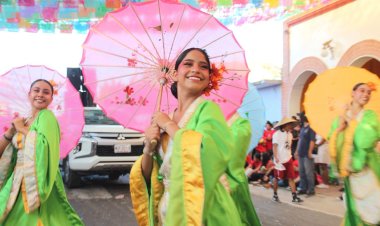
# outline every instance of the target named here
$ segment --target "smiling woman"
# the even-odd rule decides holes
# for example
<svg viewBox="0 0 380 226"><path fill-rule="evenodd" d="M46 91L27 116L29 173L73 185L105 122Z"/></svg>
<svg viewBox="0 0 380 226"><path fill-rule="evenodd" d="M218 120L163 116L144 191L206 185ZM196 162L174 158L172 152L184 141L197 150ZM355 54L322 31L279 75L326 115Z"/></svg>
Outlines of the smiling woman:
<svg viewBox="0 0 380 226"><path fill-rule="evenodd" d="M231 184L229 180L236 180L228 174L228 165L234 153L235 146L232 135L219 106L213 102L205 100L202 96L208 88L212 87L213 75L208 55L204 50L196 48L189 48L179 55L175 64L175 72L172 77L175 82L172 86L173 95L177 97L178 102L176 110L169 115L158 111L153 115L150 127L145 132L146 140L143 155L137 160L132 169L130 177L131 193L135 214L140 225L243 225L240 212L245 212L252 216L256 216L252 209L240 209L231 196ZM151 140L159 140L159 146L152 145ZM249 225L260 225L259 221L249 222Z"/></svg>
<svg viewBox="0 0 380 226"><path fill-rule="evenodd" d="M343 115L337 118L333 123L330 134L330 153L333 165L336 169L340 176L344 178L346 212L344 220L344 225L378 225L380 222L380 209L378 203L380 196L380 156L378 144L380 140L380 124L379 117L375 111L363 108L368 104L371 99L372 92L377 91L373 83L366 83L362 82L356 84L353 88L351 93L352 101Z"/></svg>
<svg viewBox="0 0 380 226"><path fill-rule="evenodd" d="M39 110L46 109L51 102L52 102L54 90L53 86L50 83L43 79L39 79L35 81L31 84L31 88L29 92L29 99L32 104L33 112L34 112L32 116L34 119L35 117L35 112L36 114Z"/></svg>
<svg viewBox="0 0 380 226"><path fill-rule="evenodd" d="M52 85L47 80L39 79L32 83L28 95L31 106L31 116L27 119L16 116L0 141L0 225L19 225L23 226L30 225L84 225L70 205L67 200L58 165L59 159L60 129L56 118L52 112L47 108L53 99L54 89Z"/></svg>

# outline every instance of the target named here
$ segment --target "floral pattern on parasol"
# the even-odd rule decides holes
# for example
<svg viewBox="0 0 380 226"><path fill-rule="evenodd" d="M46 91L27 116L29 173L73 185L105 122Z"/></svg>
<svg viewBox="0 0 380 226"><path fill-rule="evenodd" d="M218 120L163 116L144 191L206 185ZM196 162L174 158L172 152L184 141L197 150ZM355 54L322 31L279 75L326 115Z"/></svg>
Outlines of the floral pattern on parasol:
<svg viewBox="0 0 380 226"><path fill-rule="evenodd" d="M244 51L234 38L233 33L212 16L186 4L169 2L159 0L142 3L130 3L124 8L107 14L102 21L92 27L83 46L82 66L85 82L96 103L104 110L108 117L112 118L126 127L142 131L149 125L152 113L159 108L166 113L173 112L176 102L170 91L170 86L172 82L171 74L173 73L175 61L180 53L186 49L193 47L205 49L209 55L213 66L220 74L211 80L217 84L211 89L205 91L206 97L220 104L225 116L228 117L238 108L247 89L247 77L249 70L246 63Z"/></svg>

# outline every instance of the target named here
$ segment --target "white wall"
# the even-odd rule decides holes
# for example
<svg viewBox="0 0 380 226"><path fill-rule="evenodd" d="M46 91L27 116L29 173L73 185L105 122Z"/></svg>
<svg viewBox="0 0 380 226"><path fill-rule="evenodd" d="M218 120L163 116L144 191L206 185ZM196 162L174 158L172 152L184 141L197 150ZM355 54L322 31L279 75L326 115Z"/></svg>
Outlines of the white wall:
<svg viewBox="0 0 380 226"><path fill-rule="evenodd" d="M281 70L283 62L283 21L271 20L269 21L261 21L251 24L248 23L241 26L229 26L228 28L233 31L236 38L244 50L245 50L247 62L251 72L249 76L249 82L253 83L254 82L266 79L270 80L273 79L281 79Z"/></svg>
<svg viewBox="0 0 380 226"><path fill-rule="evenodd" d="M358 0L304 22L291 27L289 31L290 33L290 47L291 51L290 60L290 69L303 58L311 56L317 57L323 60L326 65L330 68L335 67L342 56L352 45L361 41L369 39L380 40L380 30L377 22L380 21L380 0ZM332 38L335 46L334 51L334 57L332 60L329 56L325 57L321 57L321 52L322 44Z"/></svg>
<svg viewBox="0 0 380 226"><path fill-rule="evenodd" d="M66 77L66 67L79 67L82 54L82 48L81 46L87 35L79 34L62 34L58 33L54 34L40 33L14 32L0 32L0 76L15 67L23 66L27 64L32 65L44 65L59 72Z"/></svg>

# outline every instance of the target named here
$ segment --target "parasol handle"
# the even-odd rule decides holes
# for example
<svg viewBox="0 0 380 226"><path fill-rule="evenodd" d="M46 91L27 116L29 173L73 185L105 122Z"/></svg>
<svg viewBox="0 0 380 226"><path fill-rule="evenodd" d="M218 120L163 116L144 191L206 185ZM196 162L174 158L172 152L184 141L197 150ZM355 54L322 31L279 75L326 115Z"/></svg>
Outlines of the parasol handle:
<svg viewBox="0 0 380 226"><path fill-rule="evenodd" d="M160 111L162 96L163 88L166 83L167 83L167 79L165 77L161 77L159 81L160 85L159 93L158 93L156 108L155 112L156 112ZM155 138L154 140L151 140L151 145L155 148L158 142Z"/></svg>

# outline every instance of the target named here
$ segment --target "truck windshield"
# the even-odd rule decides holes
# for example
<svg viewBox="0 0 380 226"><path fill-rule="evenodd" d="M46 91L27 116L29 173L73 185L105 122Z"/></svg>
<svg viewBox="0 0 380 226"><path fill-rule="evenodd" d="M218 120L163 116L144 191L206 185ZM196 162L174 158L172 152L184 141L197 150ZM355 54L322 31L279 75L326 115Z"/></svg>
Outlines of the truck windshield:
<svg viewBox="0 0 380 226"><path fill-rule="evenodd" d="M90 125L119 125L118 123L107 117L104 114L101 109L94 109L88 110L90 109L85 109L84 113L85 117L85 124Z"/></svg>

